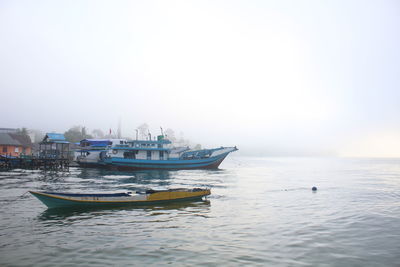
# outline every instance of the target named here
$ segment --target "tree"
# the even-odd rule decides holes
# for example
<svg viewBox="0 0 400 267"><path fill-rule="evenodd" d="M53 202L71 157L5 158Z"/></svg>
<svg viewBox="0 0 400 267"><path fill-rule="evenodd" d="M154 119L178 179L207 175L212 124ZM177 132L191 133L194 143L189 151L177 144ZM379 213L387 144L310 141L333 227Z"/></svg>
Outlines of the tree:
<svg viewBox="0 0 400 267"><path fill-rule="evenodd" d="M81 131L82 136L86 136L87 134L86 133L86 129L87 128L83 127L82 126Z"/></svg>
<svg viewBox="0 0 400 267"><path fill-rule="evenodd" d="M201 144L197 144L194 148L194 150L201 150L202 149Z"/></svg>
<svg viewBox="0 0 400 267"><path fill-rule="evenodd" d="M176 142L176 139L174 131L172 129L168 128L167 130L166 128L165 134L166 138L172 142L172 143Z"/></svg>
<svg viewBox="0 0 400 267"><path fill-rule="evenodd" d="M32 140L33 138L32 142L37 143L41 142L43 139L45 135L41 130L33 129L31 129L28 131L32 133Z"/></svg>
<svg viewBox="0 0 400 267"><path fill-rule="evenodd" d="M34 136L33 132L24 127L23 128L19 128L16 130L16 134L23 137L22 141L23 140L24 140L23 142L31 144L33 142Z"/></svg>
<svg viewBox="0 0 400 267"><path fill-rule="evenodd" d="M149 131L149 127L148 124L144 123L140 125L137 128L142 139L145 139L148 135Z"/></svg>
<svg viewBox="0 0 400 267"><path fill-rule="evenodd" d="M74 126L64 133L66 140L72 143L75 143L80 141L84 139L88 139L93 138L92 136L87 134L86 132L86 128L81 126Z"/></svg>
<svg viewBox="0 0 400 267"><path fill-rule="evenodd" d="M23 127L24 128L18 128L17 131L18 134L28 136L29 134L29 132L27 128Z"/></svg>
<svg viewBox="0 0 400 267"><path fill-rule="evenodd" d="M93 129L95 130L91 130L93 131L91 132L94 138L104 138L104 132L102 130L98 129Z"/></svg>
<svg viewBox="0 0 400 267"><path fill-rule="evenodd" d="M191 143L190 141L184 138L184 134L181 130L180 135L178 140L177 138L175 142L177 146L186 146L190 147L190 143Z"/></svg>

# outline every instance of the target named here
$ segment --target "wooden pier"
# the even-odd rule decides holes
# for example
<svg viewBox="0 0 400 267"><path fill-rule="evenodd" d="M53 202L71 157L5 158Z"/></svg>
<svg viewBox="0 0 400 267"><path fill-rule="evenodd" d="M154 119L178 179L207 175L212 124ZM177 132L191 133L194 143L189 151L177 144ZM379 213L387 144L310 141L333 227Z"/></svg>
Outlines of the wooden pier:
<svg viewBox="0 0 400 267"><path fill-rule="evenodd" d="M44 138L42 142L39 143L39 149L35 155L27 156L23 155L18 157L14 157L10 155L0 155L0 170L25 169L37 170L52 171L69 171L70 160L70 151L69 147L70 143L66 140L63 134L51 133L47 133Z"/></svg>
<svg viewBox="0 0 400 267"><path fill-rule="evenodd" d="M14 169L42 170L47 171L69 171L69 163L70 163L68 159L49 158L33 157L17 157L19 158L11 157L6 157L2 156L0 159L0 171L6 171Z"/></svg>

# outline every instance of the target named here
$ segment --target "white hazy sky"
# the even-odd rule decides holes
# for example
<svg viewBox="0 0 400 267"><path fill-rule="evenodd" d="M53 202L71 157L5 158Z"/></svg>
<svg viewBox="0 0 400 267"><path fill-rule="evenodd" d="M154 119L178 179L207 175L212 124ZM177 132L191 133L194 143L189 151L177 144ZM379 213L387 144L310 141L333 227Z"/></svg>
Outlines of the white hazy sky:
<svg viewBox="0 0 400 267"><path fill-rule="evenodd" d="M160 126L184 133L185 137L203 145L237 145L244 153L254 151L260 154L304 155L333 153L348 156L400 156L400 1L153 1L14 1L0 0L0 127L24 127L63 132L73 125L85 125L88 129L116 130L120 117L124 135L133 137L135 128L146 121L156 134Z"/></svg>

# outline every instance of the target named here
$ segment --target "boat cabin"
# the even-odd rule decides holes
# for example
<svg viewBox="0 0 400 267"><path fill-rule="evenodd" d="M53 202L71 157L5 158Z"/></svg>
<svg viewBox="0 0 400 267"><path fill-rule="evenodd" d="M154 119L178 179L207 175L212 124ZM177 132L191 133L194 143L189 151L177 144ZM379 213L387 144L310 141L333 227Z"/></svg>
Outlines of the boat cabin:
<svg viewBox="0 0 400 267"><path fill-rule="evenodd" d="M126 144L119 145L113 146L111 151L112 155L109 156L128 159L158 160L167 160L171 159L169 155L171 141L166 139L162 136L158 136L157 140L139 140L127 141Z"/></svg>

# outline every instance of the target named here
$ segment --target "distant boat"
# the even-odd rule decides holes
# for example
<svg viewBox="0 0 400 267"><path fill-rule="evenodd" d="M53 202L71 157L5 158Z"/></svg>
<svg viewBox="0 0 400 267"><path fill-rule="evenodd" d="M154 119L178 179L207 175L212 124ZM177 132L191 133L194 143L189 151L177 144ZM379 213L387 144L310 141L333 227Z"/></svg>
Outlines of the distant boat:
<svg viewBox="0 0 400 267"><path fill-rule="evenodd" d="M126 144L113 146L106 153L102 160L105 166L112 169L123 170L150 169L180 170L181 169L217 169L221 163L229 153L239 150L235 147L224 147L209 149L191 150L187 147L174 148L170 147L171 141L164 139L164 135L160 135L156 140L139 140L127 141Z"/></svg>
<svg viewBox="0 0 400 267"><path fill-rule="evenodd" d="M78 155L75 161L82 167L100 167L104 166L102 159L103 155L107 152L107 150L113 146L119 145L126 144L126 139L84 139L79 142L79 149L75 151Z"/></svg>
<svg viewBox="0 0 400 267"><path fill-rule="evenodd" d="M200 200L211 193L210 189L192 188L194 189L180 189L158 190L148 190L144 192L139 192L133 193L129 192L125 193L113 193L109 194L105 193L99 193L95 194L91 193L84 194L76 193L40 192L28 191L46 205L49 208L69 207L80 206L89 206L93 207L104 206L116 206L135 205L139 206L159 204L181 201L189 201Z"/></svg>

